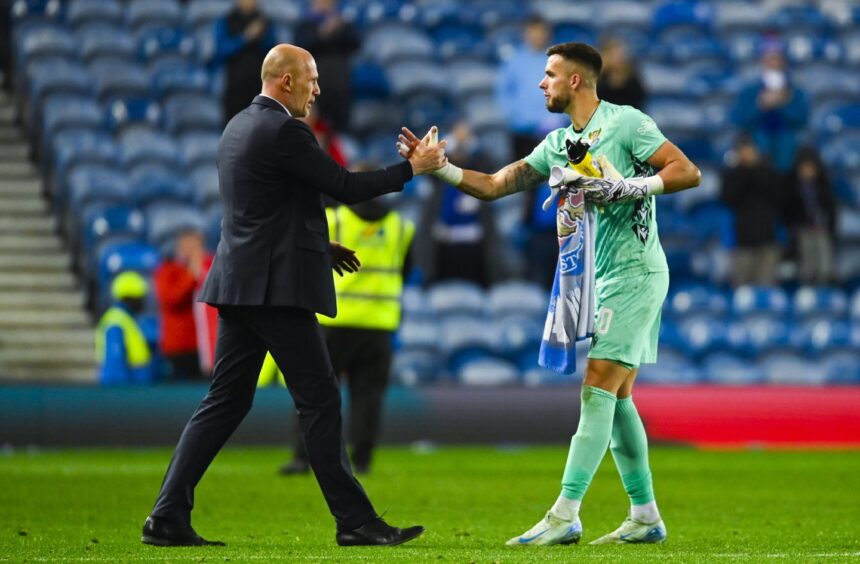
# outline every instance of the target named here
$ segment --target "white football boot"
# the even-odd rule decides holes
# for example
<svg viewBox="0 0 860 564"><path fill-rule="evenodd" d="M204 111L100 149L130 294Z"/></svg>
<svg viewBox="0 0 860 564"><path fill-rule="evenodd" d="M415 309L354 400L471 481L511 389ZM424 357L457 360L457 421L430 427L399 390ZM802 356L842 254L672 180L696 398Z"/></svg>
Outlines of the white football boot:
<svg viewBox="0 0 860 564"><path fill-rule="evenodd" d="M618 529L589 543L593 545L608 544L661 544L665 542L667 537L667 531L664 522L661 520L650 524L636 521L629 517L627 517Z"/></svg>
<svg viewBox="0 0 860 564"><path fill-rule="evenodd" d="M519 536L512 538L505 543L509 546L530 545L549 545L578 543L582 534L582 524L578 517L572 521L561 519L549 511L544 518L528 531Z"/></svg>

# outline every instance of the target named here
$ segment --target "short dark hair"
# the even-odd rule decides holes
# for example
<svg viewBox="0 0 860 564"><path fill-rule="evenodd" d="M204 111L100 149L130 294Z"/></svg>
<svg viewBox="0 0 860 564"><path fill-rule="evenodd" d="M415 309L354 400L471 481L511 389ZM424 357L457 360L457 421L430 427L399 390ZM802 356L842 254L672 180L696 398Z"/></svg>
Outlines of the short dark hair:
<svg viewBox="0 0 860 564"><path fill-rule="evenodd" d="M594 48L588 44L577 42L568 42L554 45L547 49L547 56L558 55L565 59L582 65L593 72L595 79L599 76L602 68L602 58L599 52Z"/></svg>

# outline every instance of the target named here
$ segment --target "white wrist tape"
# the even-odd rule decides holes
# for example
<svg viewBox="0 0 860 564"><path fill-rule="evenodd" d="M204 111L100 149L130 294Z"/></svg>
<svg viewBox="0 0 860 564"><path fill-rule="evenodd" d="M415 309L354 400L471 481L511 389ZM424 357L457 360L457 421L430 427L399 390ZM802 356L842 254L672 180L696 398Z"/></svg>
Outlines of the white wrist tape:
<svg viewBox="0 0 860 564"><path fill-rule="evenodd" d="M445 166L431 172L432 174L444 182L455 187L459 186L463 179L463 169L449 162L447 162Z"/></svg>
<svg viewBox="0 0 860 564"><path fill-rule="evenodd" d="M649 196L654 195L658 195L663 194L664 190L664 183L662 178L658 175L654 175L643 179L646 187L646 194Z"/></svg>

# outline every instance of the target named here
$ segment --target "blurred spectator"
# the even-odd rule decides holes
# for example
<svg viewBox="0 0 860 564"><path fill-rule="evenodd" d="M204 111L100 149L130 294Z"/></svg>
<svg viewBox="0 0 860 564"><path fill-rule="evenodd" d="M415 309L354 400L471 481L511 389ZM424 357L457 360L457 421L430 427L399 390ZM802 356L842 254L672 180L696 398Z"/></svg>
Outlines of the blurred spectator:
<svg viewBox="0 0 860 564"><path fill-rule="evenodd" d="M494 259L496 232L493 211L489 204L463 193L449 185L443 185L441 189L433 191L427 203L422 209L419 232L425 235L419 238L416 253L420 261L424 280L428 283L449 279L470 280L486 287L499 278L499 261ZM472 131L465 122L460 122L453 127L449 136L446 152L453 162L461 163L466 168L481 170L490 169L491 165L481 153Z"/></svg>
<svg viewBox="0 0 860 564"><path fill-rule="evenodd" d="M99 365L99 380L102 385L147 384L155 382L156 372L152 351L136 318L143 310L148 290L147 281L138 272L126 271L117 275L111 285L111 295L114 303L102 316L96 328L96 358Z"/></svg>
<svg viewBox="0 0 860 564"><path fill-rule="evenodd" d="M743 136L737 141L735 163L723 171L721 198L734 214L734 227L736 244L730 278L735 287L746 284L771 285L776 282L776 268L781 255L776 240L776 224L784 196L777 174L764 158L751 137Z"/></svg>
<svg viewBox="0 0 860 564"><path fill-rule="evenodd" d="M320 116L320 113L313 104L308 114L303 120L309 125L315 136L321 148L329 154L337 163L343 167L348 167L346 155L336 131L334 131L326 120Z"/></svg>
<svg viewBox="0 0 860 564"><path fill-rule="evenodd" d="M212 256L205 251L202 234L194 229L178 234L173 254L160 264L155 273L154 279L159 306L161 325L161 339L160 348L170 368L170 380L190 380L199 379L210 372L214 353L214 326L218 311L208 305L196 302L196 295L212 264ZM209 368L204 371L201 366Z"/></svg>
<svg viewBox="0 0 860 564"><path fill-rule="evenodd" d="M537 188L526 192L525 199L523 223L525 235L525 256L527 264L527 275L529 279L548 289L552 287L559 251L556 218L556 207L551 205L547 211L543 209L542 204L550 195L550 188L545 184Z"/></svg>
<svg viewBox="0 0 860 564"><path fill-rule="evenodd" d="M813 147L804 147L799 150L791 173L785 215L798 255L798 277L801 282L807 284L826 284L832 282L834 277L833 242L836 225L837 203L829 177L818 152Z"/></svg>
<svg viewBox="0 0 860 564"><path fill-rule="evenodd" d="M335 374L348 384L350 399L350 441L352 445L352 462L357 473L369 472L373 451L378 439L385 390L388 384L392 357L392 338L400 323L401 313L400 299L404 281L411 267L410 252L415 226L389 207L388 198L382 197L355 205L327 209L329 237L356 251L361 263L359 272L335 278L338 311L336 319L319 316ZM309 471L309 463L301 436L296 436L294 459L281 469L284 474L303 473Z"/></svg>
<svg viewBox="0 0 860 564"><path fill-rule="evenodd" d="M806 97L803 91L794 86L786 70L786 63L782 50L782 45L776 40L767 40L762 51L761 72L755 80L741 90L732 113L733 121L744 131L751 135L763 153L778 172L784 175L790 171L796 150L798 133L803 129L807 121L809 111Z"/></svg>
<svg viewBox="0 0 860 564"><path fill-rule="evenodd" d="M546 111L544 99L538 85L542 79L547 60L546 51L550 37L550 28L544 20L534 15L526 20L523 31L523 43L510 57L503 61L499 69L495 93L496 102L504 114L508 127L511 132L515 159L522 158L529 154L542 139L546 132L567 125L561 114L553 114Z"/></svg>
<svg viewBox="0 0 860 564"><path fill-rule="evenodd" d="M273 26L259 10L257 0L236 0L234 8L215 23L215 52L213 62L216 66L224 66L224 86L223 103L225 122L249 105L251 101L261 90L260 70L265 55L276 43Z"/></svg>
<svg viewBox="0 0 860 564"><path fill-rule="evenodd" d="M350 58L352 54L360 48L361 43L360 36L352 25L344 21L339 12L337 0L312 0L308 15L298 23L295 32L295 43L312 53L317 63L321 95L316 102L322 116L337 131L344 131L349 127L352 102Z"/></svg>
<svg viewBox="0 0 860 564"><path fill-rule="evenodd" d="M602 72L598 81L598 97L612 103L620 105L627 105L642 109L646 101L646 91L634 63L630 60L627 46L620 38L610 37L601 44L601 53L603 60Z"/></svg>

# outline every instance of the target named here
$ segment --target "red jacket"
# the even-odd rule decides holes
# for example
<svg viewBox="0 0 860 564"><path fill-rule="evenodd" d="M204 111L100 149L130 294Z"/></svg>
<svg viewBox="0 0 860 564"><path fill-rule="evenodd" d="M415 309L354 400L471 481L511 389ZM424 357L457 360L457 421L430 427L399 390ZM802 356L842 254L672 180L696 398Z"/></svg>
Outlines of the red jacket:
<svg viewBox="0 0 860 564"><path fill-rule="evenodd" d="M167 356L198 352L198 333L195 322L194 307L196 294L212 264L212 257L208 256L204 258L203 271L200 280L195 279L185 266L171 259L166 260L157 268L154 278L156 293L159 302L161 329L161 351Z"/></svg>

